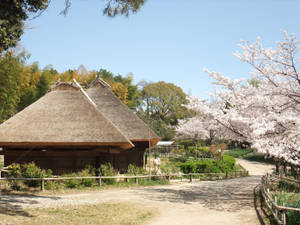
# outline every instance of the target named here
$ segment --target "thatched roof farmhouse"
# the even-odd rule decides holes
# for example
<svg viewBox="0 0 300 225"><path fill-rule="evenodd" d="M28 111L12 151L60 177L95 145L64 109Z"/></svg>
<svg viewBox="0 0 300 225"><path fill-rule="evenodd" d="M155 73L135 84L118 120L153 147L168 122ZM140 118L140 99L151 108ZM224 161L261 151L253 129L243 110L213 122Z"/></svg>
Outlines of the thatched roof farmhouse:
<svg viewBox="0 0 300 225"><path fill-rule="evenodd" d="M89 165L98 167L103 163L109 162L118 170L126 170L130 163L134 163L139 166L143 166L143 155L145 150L149 145L149 139L152 146L160 139L149 128L146 124L142 121L132 112L105 86L104 92L100 92L101 80L97 79L90 87L87 94L75 80L73 83L62 82L55 85L50 92L11 118L0 125L0 145L3 149L5 167L12 163L24 163L33 161L42 168L51 169L58 174L76 171L84 168ZM104 95L103 99L100 95Z"/></svg>

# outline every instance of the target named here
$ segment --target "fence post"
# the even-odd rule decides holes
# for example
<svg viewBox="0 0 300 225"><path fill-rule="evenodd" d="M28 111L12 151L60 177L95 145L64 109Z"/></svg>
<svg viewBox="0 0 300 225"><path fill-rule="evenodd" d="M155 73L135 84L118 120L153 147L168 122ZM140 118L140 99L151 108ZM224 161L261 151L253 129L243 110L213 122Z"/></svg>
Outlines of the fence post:
<svg viewBox="0 0 300 225"><path fill-rule="evenodd" d="M102 185L102 179L100 178L98 178L98 184L100 188Z"/></svg>
<svg viewBox="0 0 300 225"><path fill-rule="evenodd" d="M44 177L42 177L41 180L41 190L43 193L44 189Z"/></svg>
<svg viewBox="0 0 300 225"><path fill-rule="evenodd" d="M192 174L190 174L190 182L192 182Z"/></svg>
<svg viewBox="0 0 300 225"><path fill-rule="evenodd" d="M228 179L228 172L226 170L226 173L225 178Z"/></svg>
<svg viewBox="0 0 300 225"><path fill-rule="evenodd" d="M283 225L286 225L286 212L287 211L283 210L282 215L282 219ZM283 207L285 207L285 203L283 203ZM276 203L277 203L277 202L276 201Z"/></svg>
<svg viewBox="0 0 300 225"><path fill-rule="evenodd" d="M168 181L169 183L170 181L170 177L172 176L168 175L166 176Z"/></svg>
<svg viewBox="0 0 300 225"><path fill-rule="evenodd" d="M135 178L135 183L138 184L138 178Z"/></svg>

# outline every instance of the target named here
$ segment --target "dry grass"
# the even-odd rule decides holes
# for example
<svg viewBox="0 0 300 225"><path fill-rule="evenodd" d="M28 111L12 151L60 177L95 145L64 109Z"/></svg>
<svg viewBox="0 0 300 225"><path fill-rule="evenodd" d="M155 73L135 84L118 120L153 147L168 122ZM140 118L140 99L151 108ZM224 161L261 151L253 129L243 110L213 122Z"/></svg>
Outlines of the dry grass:
<svg viewBox="0 0 300 225"><path fill-rule="evenodd" d="M5 210L0 207L0 224L11 225L15 224L30 225L54 225L52 224L61 225L84 225L88 224L91 225L95 224L100 225L139 225L144 224L158 212L154 209L141 207L137 205L122 203L103 203L99 204L92 204L73 206L67 206L56 208L44 208L20 210Z"/></svg>

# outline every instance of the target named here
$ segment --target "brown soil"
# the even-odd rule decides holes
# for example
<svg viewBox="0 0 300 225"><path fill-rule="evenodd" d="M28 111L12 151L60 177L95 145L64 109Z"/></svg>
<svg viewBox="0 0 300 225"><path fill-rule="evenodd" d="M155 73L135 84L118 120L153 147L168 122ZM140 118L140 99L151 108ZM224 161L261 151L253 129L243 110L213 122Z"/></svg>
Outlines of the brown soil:
<svg viewBox="0 0 300 225"><path fill-rule="evenodd" d="M172 185L115 190L106 190L97 192L54 196L31 196L9 195L2 196L1 207L15 207L20 209L28 207L48 207L89 203L110 202L125 202L139 204L146 207L157 208L161 213L148 224L151 225L222 225L260 225L256 215L253 204L253 189L260 181L260 175L273 168L269 165L265 165L260 163L246 162L238 160L239 163L249 170L250 174L258 174L258 175L242 178L226 180L212 181L204 181L192 183L185 183Z"/></svg>

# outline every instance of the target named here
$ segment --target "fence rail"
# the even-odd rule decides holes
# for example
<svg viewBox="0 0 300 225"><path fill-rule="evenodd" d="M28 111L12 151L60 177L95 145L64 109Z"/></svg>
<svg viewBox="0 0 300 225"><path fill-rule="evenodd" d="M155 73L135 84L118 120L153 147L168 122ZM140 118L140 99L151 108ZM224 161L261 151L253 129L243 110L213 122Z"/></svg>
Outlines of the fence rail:
<svg viewBox="0 0 300 225"><path fill-rule="evenodd" d="M271 212L273 216L278 223L282 225L286 225L287 220L286 215L287 211L295 211L300 212L300 208L295 208L283 206L278 206L275 198L275 202L273 199L268 188L269 185L281 180L284 180L290 182L297 183L299 184L300 182L289 178L281 177L274 175L266 174L266 175L262 177L261 186L261 192L267 206Z"/></svg>
<svg viewBox="0 0 300 225"><path fill-rule="evenodd" d="M247 176L249 175L248 171L233 171L235 172L217 173L195 173L181 174L183 173L175 174L170 174L148 175L137 175L131 176L133 175L125 176L95 176L73 177L52 177L30 178L16 178L6 177L0 178L0 182L3 181L37 181L41 181L41 191L44 191L44 187L45 181L69 180L76 179L94 179L99 182L98 183L99 186L102 186L102 180L108 179L125 180L131 179L135 179L135 183L139 184L138 183L140 178L146 178L150 179L153 177L163 177L167 179L169 181L173 178L179 178L188 177L189 182L193 182L193 179L198 179L194 177L197 176L208 176L210 180L216 177L219 179L221 178L226 179L234 178L243 176ZM200 179L201 181L201 178L197 178Z"/></svg>

